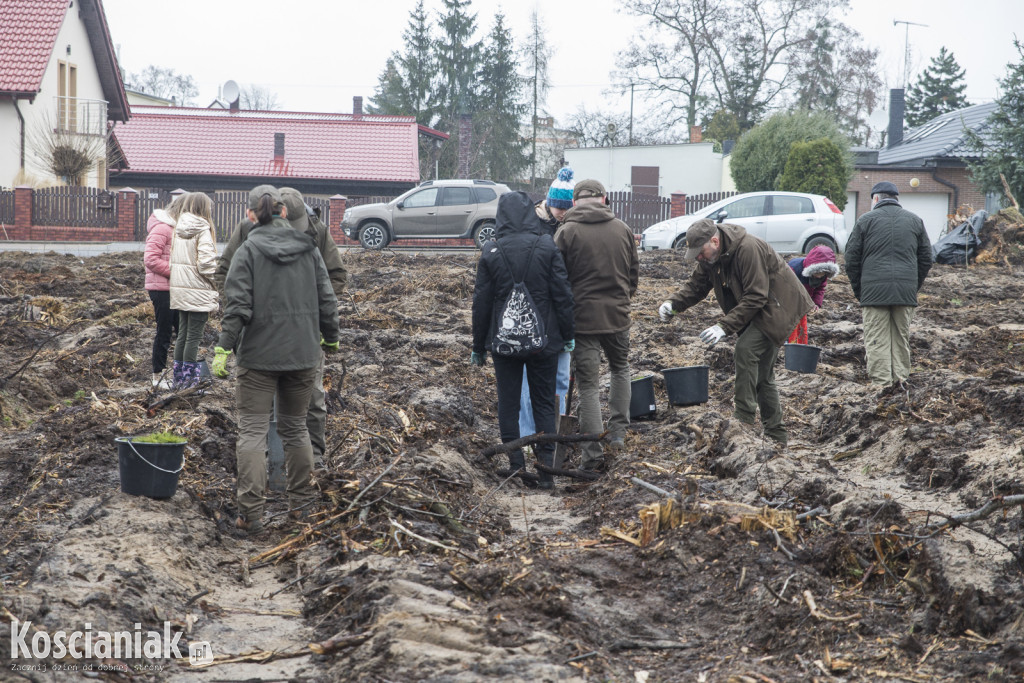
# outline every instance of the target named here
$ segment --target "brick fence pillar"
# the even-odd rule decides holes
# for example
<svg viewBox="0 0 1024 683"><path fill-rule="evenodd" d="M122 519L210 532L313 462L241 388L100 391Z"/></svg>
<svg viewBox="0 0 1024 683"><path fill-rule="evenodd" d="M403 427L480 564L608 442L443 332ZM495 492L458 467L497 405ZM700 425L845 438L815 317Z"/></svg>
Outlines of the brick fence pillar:
<svg viewBox="0 0 1024 683"><path fill-rule="evenodd" d="M329 198L329 230L336 243L341 244L346 240L346 236L342 230L341 225L347 202L347 197L339 194Z"/></svg>
<svg viewBox="0 0 1024 683"><path fill-rule="evenodd" d="M123 241L132 241L135 235L136 209L138 197L138 192L128 187L122 189L118 192L117 209L117 219L118 237Z"/></svg>
<svg viewBox="0 0 1024 683"><path fill-rule="evenodd" d="M674 218L680 216L685 215L686 211L686 193L671 193L670 218Z"/></svg>
<svg viewBox="0 0 1024 683"><path fill-rule="evenodd" d="M30 186L17 186L14 191L15 202L14 227L20 229L24 229L29 230L32 226L32 219L34 195L34 189Z"/></svg>

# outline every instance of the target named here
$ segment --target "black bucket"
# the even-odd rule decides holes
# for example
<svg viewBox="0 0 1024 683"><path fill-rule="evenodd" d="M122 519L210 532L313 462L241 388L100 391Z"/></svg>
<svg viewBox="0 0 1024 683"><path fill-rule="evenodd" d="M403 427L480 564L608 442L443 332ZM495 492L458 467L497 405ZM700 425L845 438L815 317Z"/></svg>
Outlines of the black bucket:
<svg viewBox="0 0 1024 683"><path fill-rule="evenodd" d="M701 404L708 401L709 366L705 365L674 368L668 368L661 371L664 378L670 404L684 406Z"/></svg>
<svg viewBox="0 0 1024 683"><path fill-rule="evenodd" d="M792 371L804 373L815 373L821 351L821 347L811 345L787 343L784 345L785 361L785 368Z"/></svg>
<svg viewBox="0 0 1024 683"><path fill-rule="evenodd" d="M118 453L121 489L125 494L161 499L173 497L176 492L180 473L184 466L184 455L185 443L161 443L133 442L131 437L121 437L115 439L118 445Z"/></svg>
<svg viewBox="0 0 1024 683"><path fill-rule="evenodd" d="M652 375L638 378L632 380L631 384L630 419L638 419L652 417L656 414L656 405Z"/></svg>

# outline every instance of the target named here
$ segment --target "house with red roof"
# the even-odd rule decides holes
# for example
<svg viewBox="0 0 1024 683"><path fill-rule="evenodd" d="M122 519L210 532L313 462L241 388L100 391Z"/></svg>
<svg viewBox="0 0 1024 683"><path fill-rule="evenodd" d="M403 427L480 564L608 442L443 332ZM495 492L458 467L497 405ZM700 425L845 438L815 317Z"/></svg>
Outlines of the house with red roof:
<svg viewBox="0 0 1024 683"><path fill-rule="evenodd" d="M132 120L114 126L113 135L123 159L121 167L111 170L111 183L116 186L204 191L248 190L261 183L293 187L308 195L398 195L420 181L420 138L446 140L449 135L418 125L413 117L362 114L360 98L356 98L353 114L241 110L236 108L132 107Z"/></svg>
<svg viewBox="0 0 1024 683"><path fill-rule="evenodd" d="M101 0L0 0L0 149L0 186L30 183L45 184L59 182L105 188L107 175L107 136L110 123L128 121L130 111L107 24ZM52 167L53 152L70 149L88 153L90 166L77 177L59 177Z"/></svg>

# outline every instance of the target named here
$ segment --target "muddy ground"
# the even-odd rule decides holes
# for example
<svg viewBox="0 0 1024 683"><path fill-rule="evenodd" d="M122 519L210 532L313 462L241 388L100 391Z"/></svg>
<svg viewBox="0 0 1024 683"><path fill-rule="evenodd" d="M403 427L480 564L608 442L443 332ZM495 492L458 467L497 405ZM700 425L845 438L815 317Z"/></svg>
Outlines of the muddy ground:
<svg viewBox="0 0 1024 683"><path fill-rule="evenodd" d="M351 295L341 303L343 353L328 361L328 464L316 473L321 505L306 524L289 521L280 494L271 494L269 530L255 540L232 535L235 442L234 379L216 381L204 396L179 398L147 417L146 407L163 397L148 386L153 320L138 253L95 258L0 252L0 640L8 657L11 619L51 634L64 630L162 630L167 621L185 643L209 642L215 660L195 668L185 659L11 660L0 671L0 680L48 681L83 676L114 680L255 681L566 681L1021 680L1024 676L1024 552L1021 505L1010 506L951 529L948 519L1024 493L1024 284L1020 265L935 266L923 289L912 329L914 370L909 391L886 395L867 385L859 311L843 274L829 286L824 307L809 318L811 342L825 348L815 374L777 371L792 440L785 451L731 419L733 337L706 352L695 336L717 319L711 299L666 325L657 321L656 307L690 268L676 253L642 253L640 290L634 302L631 362L636 375L654 374L658 411L653 419L635 422L608 475L593 484L560 478L554 493L537 492L499 474L506 461L481 455L497 438L493 369L468 366L475 254L350 253ZM115 437L164 429L187 436L187 463L174 498L158 501L121 493ZM710 401L686 407L668 405L661 368L710 364ZM674 509L632 477L678 495ZM215 315L203 344L209 355L220 327Z"/></svg>

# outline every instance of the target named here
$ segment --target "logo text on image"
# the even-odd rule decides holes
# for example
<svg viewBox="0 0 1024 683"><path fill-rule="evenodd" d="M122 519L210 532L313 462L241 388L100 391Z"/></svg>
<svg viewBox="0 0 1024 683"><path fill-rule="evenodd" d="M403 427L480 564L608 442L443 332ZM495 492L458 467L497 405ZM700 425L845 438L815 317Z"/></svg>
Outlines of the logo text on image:
<svg viewBox="0 0 1024 683"><path fill-rule="evenodd" d="M47 632L38 630L30 635L32 621L24 622L14 619L11 623L10 650L12 659L24 658L28 659L53 657L59 659L69 656L74 659L111 658L142 658L159 659L182 658L179 643L181 632L172 632L170 622L164 621L163 631L143 631L140 623L134 623L134 631L93 631L91 623L86 623L84 630Z"/></svg>
<svg viewBox="0 0 1024 683"><path fill-rule="evenodd" d="M211 664L214 659L210 643L206 641L198 641L189 644L189 661L192 666L201 666Z"/></svg>

